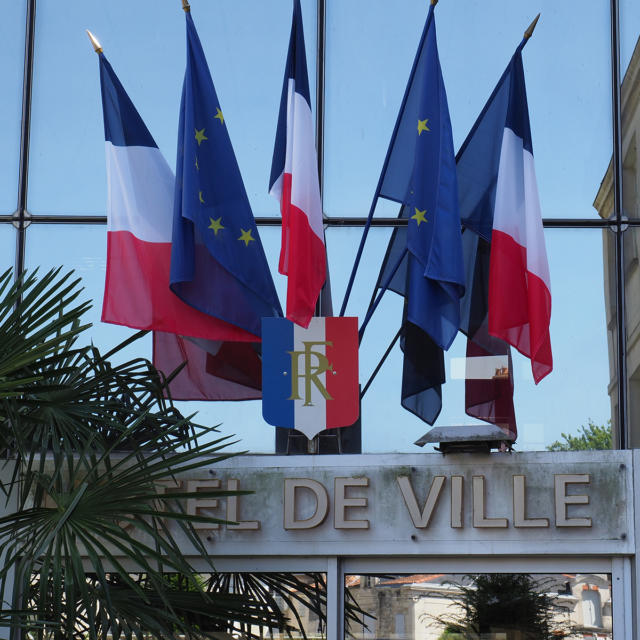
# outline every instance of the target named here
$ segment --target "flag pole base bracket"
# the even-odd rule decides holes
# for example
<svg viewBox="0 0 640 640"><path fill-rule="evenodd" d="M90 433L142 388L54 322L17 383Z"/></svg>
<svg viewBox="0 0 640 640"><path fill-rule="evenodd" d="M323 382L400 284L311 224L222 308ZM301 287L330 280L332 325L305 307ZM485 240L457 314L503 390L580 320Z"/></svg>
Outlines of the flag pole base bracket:
<svg viewBox="0 0 640 640"><path fill-rule="evenodd" d="M453 453L489 453L493 450L504 452L511 452L516 439L509 432L496 425L458 425L435 427L426 433L413 444L422 447L426 444L433 443L439 443L434 449L444 454Z"/></svg>

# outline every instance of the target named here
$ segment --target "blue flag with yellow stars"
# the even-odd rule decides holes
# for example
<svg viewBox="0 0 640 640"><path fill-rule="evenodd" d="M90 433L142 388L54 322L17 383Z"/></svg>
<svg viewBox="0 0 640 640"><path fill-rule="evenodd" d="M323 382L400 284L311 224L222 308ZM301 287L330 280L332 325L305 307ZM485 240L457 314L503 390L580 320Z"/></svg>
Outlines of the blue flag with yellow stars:
<svg viewBox="0 0 640 640"><path fill-rule="evenodd" d="M186 12L187 60L182 96L179 123L170 284L172 291L187 303L203 312L246 330L258 338L261 334L261 317L282 317L282 312L249 202L227 130L226 123L190 12Z"/></svg>
<svg viewBox="0 0 640 640"><path fill-rule="evenodd" d="M417 55L402 111L399 115L396 134L391 142L388 165L384 174L380 192L380 196L403 203L400 216L408 220L407 233L395 233L388 254L400 255L407 248L406 261L396 275L390 287L407 298L406 320L422 328L441 349L448 349L458 332L460 321L460 298L464 293L465 276L463 259L454 149L446 94L437 51L435 21L431 10ZM385 281L384 272L396 263L388 259L382 270L380 283Z"/></svg>

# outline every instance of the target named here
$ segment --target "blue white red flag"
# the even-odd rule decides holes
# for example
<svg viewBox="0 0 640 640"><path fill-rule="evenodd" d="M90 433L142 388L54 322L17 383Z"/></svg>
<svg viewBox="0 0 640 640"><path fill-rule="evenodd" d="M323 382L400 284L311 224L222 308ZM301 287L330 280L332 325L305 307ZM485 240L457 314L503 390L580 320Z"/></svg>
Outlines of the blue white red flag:
<svg viewBox="0 0 640 640"><path fill-rule="evenodd" d="M226 123L190 12L186 12L187 60L180 111L171 267L171 289L181 299L199 310L242 329L249 334L248 341L258 341L260 336L262 317L281 317L282 313L259 235L228 133Z"/></svg>
<svg viewBox="0 0 640 640"><path fill-rule="evenodd" d="M170 291L169 282L172 236L174 176L139 114L103 53L99 57L106 149L108 192L107 215L107 262L102 321L154 332L154 365L168 375L187 360L187 365L169 386L173 399L196 400L258 398L262 394L243 378L239 383L228 371L221 375L208 372L213 349L229 340L250 352L252 347L246 340L256 340L253 335L242 329L201 312L186 304ZM183 335L193 336L209 347L204 351Z"/></svg>
<svg viewBox="0 0 640 640"><path fill-rule="evenodd" d="M106 157L108 192L107 215L107 266L102 321L140 329L165 331L203 338L241 340L255 339L238 327L215 319L185 304L169 290L169 276L172 234L172 205L175 180L172 172L143 121L104 55L100 53L99 58L106 145Z"/></svg>
<svg viewBox="0 0 640 640"><path fill-rule="evenodd" d="M458 154L458 176L463 224L491 242L488 303L488 333L510 344L531 360L533 376L536 384L551 371L553 366L549 328L551 312L551 287L536 179L521 50L518 48Z"/></svg>
<svg viewBox="0 0 640 640"><path fill-rule="evenodd" d="M359 415L358 361L358 334L357 317L341 317L337 318L312 318L307 330L285 319L263 318L263 416L268 423L280 427L295 429L303 433L310 439L324 429L352 425Z"/></svg>
<svg viewBox="0 0 640 640"><path fill-rule="evenodd" d="M315 309L319 294L326 277L326 257L321 202L314 135L314 124L311 107L301 9L299 0L294 0L292 25L283 85L269 187L269 191L280 203L282 219L282 240L279 264L279 272L288 277L286 317L303 327L307 327Z"/></svg>

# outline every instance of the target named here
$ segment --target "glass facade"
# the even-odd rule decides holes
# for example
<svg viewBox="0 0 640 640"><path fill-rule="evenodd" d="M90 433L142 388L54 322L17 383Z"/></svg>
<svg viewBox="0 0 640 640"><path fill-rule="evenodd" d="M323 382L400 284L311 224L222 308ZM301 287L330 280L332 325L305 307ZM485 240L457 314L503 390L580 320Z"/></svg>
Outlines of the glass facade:
<svg viewBox="0 0 640 640"><path fill-rule="evenodd" d="M640 12L632 0L597 0L586 11L583 2L540 0L541 19L523 52L534 151L553 292L551 335L555 371L535 386L527 359L514 355L515 412L518 424L517 449L539 450L590 422L613 425L615 447L640 446L635 434L640 356L636 357L640 304L637 277L640 217L636 131L640 131ZM83 277L86 296L92 300L90 339L105 350L131 334L129 329L100 322L106 255L106 175L98 64L83 29L90 28L99 38L110 61L172 169L175 161L177 121L185 57L184 26L180 3L73 0L62 5L41 0L21 0L5 7L5 35L0 43L1 110L0 131L0 268L15 266L17 272L63 265ZM413 1L397 6L378 0L302 0L313 113L315 117L334 312L339 310L424 22L426 3ZM193 12L280 298L285 300L286 280L276 272L280 241L278 204L267 192L290 20L291 3L225 2L193 2ZM528 5L490 0L464 8L446 1L437 6L438 42L456 149L461 145L532 18ZM362 397L362 452L418 451L413 443L431 427L400 407L402 354L397 343ZM275 431L262 420L260 402L187 403L181 407L239 437L236 449L273 453ZM364 318L397 215L397 205L380 199L346 313ZM403 299L388 292L368 328L360 351L360 382L364 389L400 327ZM436 425L468 425L476 421L465 413L465 343L459 336L445 356L444 404ZM125 355L151 356L150 336L129 347Z"/></svg>
<svg viewBox="0 0 640 640"><path fill-rule="evenodd" d="M391 638L398 640L461 640L465 638L480 638L484 640L523 640L562 637L580 639L595 638L612 640L612 591L611 576L606 574L450 574L435 573L407 575L345 575L345 602L353 604L354 615L345 619L345 636L364 639Z"/></svg>

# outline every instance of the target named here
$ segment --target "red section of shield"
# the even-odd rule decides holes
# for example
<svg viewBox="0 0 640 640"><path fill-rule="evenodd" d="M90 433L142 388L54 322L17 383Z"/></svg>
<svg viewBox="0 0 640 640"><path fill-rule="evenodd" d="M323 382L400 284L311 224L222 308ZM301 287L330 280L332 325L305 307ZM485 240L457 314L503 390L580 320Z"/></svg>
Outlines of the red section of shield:
<svg viewBox="0 0 640 640"><path fill-rule="evenodd" d="M356 317L327 317L325 321L325 340L334 344L326 346L326 355L328 360L332 365L332 371L326 372L326 388L332 399L326 401L326 414L327 428L332 428L352 425L357 420L359 413L358 358L358 323Z"/></svg>

